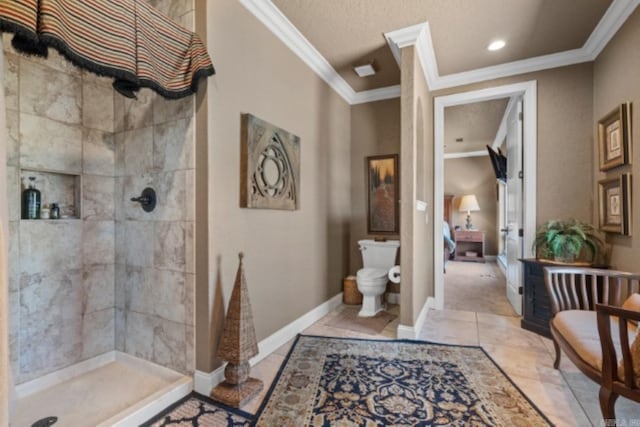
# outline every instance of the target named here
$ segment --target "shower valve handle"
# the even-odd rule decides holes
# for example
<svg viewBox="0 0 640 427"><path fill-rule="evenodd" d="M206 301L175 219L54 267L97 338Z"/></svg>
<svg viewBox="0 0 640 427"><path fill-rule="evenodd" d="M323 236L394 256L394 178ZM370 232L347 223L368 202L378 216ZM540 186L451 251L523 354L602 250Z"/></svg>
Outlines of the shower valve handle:
<svg viewBox="0 0 640 427"><path fill-rule="evenodd" d="M153 211L156 205L157 200L155 191L151 188L147 186L142 192L141 196L137 197L134 197L130 199L133 202L139 202L144 211L149 212Z"/></svg>

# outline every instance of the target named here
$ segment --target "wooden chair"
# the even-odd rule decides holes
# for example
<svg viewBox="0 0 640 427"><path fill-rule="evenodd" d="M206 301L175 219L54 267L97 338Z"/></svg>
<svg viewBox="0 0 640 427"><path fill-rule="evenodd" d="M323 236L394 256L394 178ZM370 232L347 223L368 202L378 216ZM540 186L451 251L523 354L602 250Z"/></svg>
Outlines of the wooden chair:
<svg viewBox="0 0 640 427"><path fill-rule="evenodd" d="M640 276L620 271L570 267L545 267L545 281L552 308L552 316L550 327L556 354L554 368L558 369L562 350L581 372L600 385L599 397L602 414L605 420L615 420L615 401L619 395L640 403L640 375L635 375L633 367L633 358L640 358L640 355L633 356L630 348L637 332L637 326L631 321L640 322L640 311L625 310L619 307L628 296L639 291ZM636 365L640 367L640 360L635 360ZM618 368L619 362L623 368Z"/></svg>

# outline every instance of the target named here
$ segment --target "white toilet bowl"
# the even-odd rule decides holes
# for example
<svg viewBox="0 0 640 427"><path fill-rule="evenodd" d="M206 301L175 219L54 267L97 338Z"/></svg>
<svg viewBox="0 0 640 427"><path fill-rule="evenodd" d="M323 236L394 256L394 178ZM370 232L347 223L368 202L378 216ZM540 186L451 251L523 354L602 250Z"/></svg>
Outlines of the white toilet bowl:
<svg viewBox="0 0 640 427"><path fill-rule="evenodd" d="M363 268L358 271L356 276L357 288L363 295L363 300L362 307L359 313L359 317L370 317L374 316L385 308L382 302L382 296L385 292L388 280L388 270L377 268Z"/></svg>

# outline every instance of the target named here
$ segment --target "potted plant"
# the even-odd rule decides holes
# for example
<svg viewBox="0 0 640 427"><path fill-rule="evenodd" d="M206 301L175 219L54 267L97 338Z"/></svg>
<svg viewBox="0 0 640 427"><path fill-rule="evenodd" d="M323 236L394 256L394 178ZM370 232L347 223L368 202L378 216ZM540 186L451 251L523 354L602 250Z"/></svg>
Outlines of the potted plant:
<svg viewBox="0 0 640 427"><path fill-rule="evenodd" d="M573 219L567 220L550 220L538 228L534 245L537 257L563 263L571 263L606 264L607 249L597 230L590 224Z"/></svg>

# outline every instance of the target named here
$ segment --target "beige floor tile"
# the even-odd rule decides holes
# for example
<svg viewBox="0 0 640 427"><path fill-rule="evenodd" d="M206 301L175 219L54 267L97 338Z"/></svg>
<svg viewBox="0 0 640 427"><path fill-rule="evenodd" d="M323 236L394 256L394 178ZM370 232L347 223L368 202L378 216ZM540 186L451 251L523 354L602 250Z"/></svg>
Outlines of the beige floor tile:
<svg viewBox="0 0 640 427"><path fill-rule="evenodd" d="M466 311L445 309L443 310L429 310L427 314L427 321L434 320L444 320L446 319L451 320L464 321L477 322L476 312Z"/></svg>
<svg viewBox="0 0 640 427"><path fill-rule="evenodd" d="M511 347L520 347L526 349L535 348L547 352L546 348L539 335L532 332L507 326L492 326L484 324L478 324L479 341L481 345L488 344L507 345Z"/></svg>
<svg viewBox="0 0 640 427"><path fill-rule="evenodd" d="M479 324L498 326L520 328L521 317L504 316L494 314L484 313L477 312L477 320Z"/></svg>
<svg viewBox="0 0 640 427"><path fill-rule="evenodd" d="M555 370L552 365L553 361L552 357L543 349L528 351L518 348L514 348L509 346L488 344L482 346L496 363L510 376L518 376L547 383L555 384L561 386L566 384L563 375L559 370Z"/></svg>
<svg viewBox="0 0 640 427"><path fill-rule="evenodd" d="M513 375L511 379L532 402L553 422L558 426L575 426L579 427L592 425L575 397L571 389L566 385L560 386Z"/></svg>

